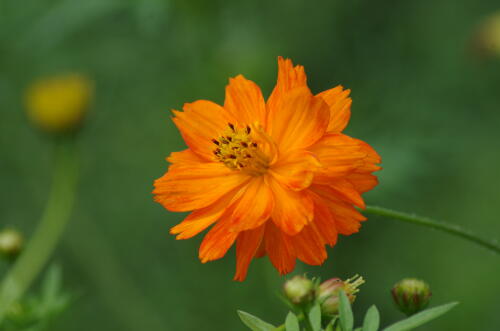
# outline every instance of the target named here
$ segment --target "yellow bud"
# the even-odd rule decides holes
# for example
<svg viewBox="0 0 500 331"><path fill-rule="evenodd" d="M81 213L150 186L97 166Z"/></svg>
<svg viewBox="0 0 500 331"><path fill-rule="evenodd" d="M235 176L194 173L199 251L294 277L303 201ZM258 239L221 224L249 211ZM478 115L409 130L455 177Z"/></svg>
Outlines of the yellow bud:
<svg viewBox="0 0 500 331"><path fill-rule="evenodd" d="M28 87L26 94L26 105L29 118L33 124L44 131L55 134L72 132L80 126L84 118L93 94L93 87L91 82L85 77L79 74L69 74L45 78L35 81L32 85Z"/></svg>

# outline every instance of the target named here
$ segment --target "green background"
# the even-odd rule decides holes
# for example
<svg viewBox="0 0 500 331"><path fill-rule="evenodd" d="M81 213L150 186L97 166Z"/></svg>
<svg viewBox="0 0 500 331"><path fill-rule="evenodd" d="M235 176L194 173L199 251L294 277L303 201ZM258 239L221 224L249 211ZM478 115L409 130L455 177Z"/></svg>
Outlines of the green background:
<svg viewBox="0 0 500 331"><path fill-rule="evenodd" d="M340 84L352 89L353 113L347 133L370 143L382 156L384 169L379 173L380 185L366 196L367 203L423 214L459 224L485 236L500 238L500 224L498 215L500 174L500 59L479 59L471 49L471 39L482 18L500 8L497 0L388 1L288 1L36 0L0 0L0 224L19 227L29 236L41 214L50 184L51 162L51 141L31 128L24 114L23 89L37 77L71 71L83 72L95 81L96 97L80 139L82 172L75 212L53 260L63 265L65 287L79 295L77 301L58 319L51 330L245 330L235 312L240 308L276 324L283 322L287 311L276 295L285 278L280 277L265 258L253 262L246 282L232 282L235 266L233 249L221 260L203 265L196 258L201 237L180 242L167 231L185 215L169 212L151 200L152 182L166 171L165 156L185 147L170 118L169 110L201 98L222 103L227 79L240 73L258 83L267 96L275 83L278 55L292 58L294 62L305 66L310 86L315 93ZM347 278L359 272L367 280L354 307L360 324L361 315L373 303L381 309L383 326L403 317L393 306L388 292L393 283L406 276L418 276L431 283L434 305L456 300L462 302L458 308L421 330L498 330L500 326L500 258L483 249L445 234L372 216L358 234L341 238L322 267L298 266L296 272L307 272L312 276Z"/></svg>

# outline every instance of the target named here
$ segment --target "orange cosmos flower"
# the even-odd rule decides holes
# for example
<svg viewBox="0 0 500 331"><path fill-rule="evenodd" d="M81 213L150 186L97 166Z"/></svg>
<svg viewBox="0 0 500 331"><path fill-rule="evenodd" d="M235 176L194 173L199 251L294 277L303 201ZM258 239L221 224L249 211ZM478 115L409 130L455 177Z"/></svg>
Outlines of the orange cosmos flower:
<svg viewBox="0 0 500 331"><path fill-rule="evenodd" d="M167 159L171 164L166 174L155 181L155 200L171 211L193 211L186 219L170 230L179 239L191 238L212 225L201 245L198 255L203 263L223 257L231 246L236 242L237 267L235 280L244 280L251 259L266 255L282 275L293 271L297 259L311 265L321 265L327 257L325 245L335 246L338 234L349 235L358 231L364 218L353 206L364 208L365 204L360 194L377 186L377 178L371 173L379 169L380 157L368 144L341 133L349 121L351 101L348 91L339 86L315 95L308 88L303 66L293 66L291 60L278 57L278 82L266 103L257 84L240 75L229 80L223 107L205 99L185 104L182 111L174 111L174 121L189 148L172 154Z"/></svg>

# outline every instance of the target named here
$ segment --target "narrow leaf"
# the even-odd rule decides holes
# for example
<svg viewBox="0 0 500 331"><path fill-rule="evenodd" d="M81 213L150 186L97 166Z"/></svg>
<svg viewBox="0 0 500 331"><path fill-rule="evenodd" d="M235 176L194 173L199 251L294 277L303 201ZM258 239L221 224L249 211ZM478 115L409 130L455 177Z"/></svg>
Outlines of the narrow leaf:
<svg viewBox="0 0 500 331"><path fill-rule="evenodd" d="M253 331L270 331L275 329L275 326L272 325L266 322L265 322L257 317L243 311L237 311L237 312L242 322Z"/></svg>
<svg viewBox="0 0 500 331"><path fill-rule="evenodd" d="M321 309L319 304L317 304L310 310L309 314L309 318L313 331L321 331Z"/></svg>
<svg viewBox="0 0 500 331"><path fill-rule="evenodd" d="M300 329L299 322L297 317L293 312L289 312L286 319L285 323L286 331L300 331Z"/></svg>
<svg viewBox="0 0 500 331"><path fill-rule="evenodd" d="M364 320L362 330L365 331L377 331L379 328L380 318L378 310L373 304L368 310L364 318Z"/></svg>
<svg viewBox="0 0 500 331"><path fill-rule="evenodd" d="M459 302L452 302L447 304L425 310L410 317L401 321L397 322L386 328L382 331L400 331L411 330L428 322L444 314L456 306Z"/></svg>
<svg viewBox="0 0 500 331"><path fill-rule="evenodd" d="M343 290L339 290L339 301L340 305L339 306L340 324L342 331L352 331L353 329L354 320L352 311L350 303L348 298Z"/></svg>

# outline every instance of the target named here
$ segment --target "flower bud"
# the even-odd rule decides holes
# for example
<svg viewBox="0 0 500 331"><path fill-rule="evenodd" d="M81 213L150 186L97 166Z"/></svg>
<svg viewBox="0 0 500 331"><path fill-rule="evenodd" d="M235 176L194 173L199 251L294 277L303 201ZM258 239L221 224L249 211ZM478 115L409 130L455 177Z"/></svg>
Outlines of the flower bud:
<svg viewBox="0 0 500 331"><path fill-rule="evenodd" d="M21 251L23 247L23 243L24 241L22 235L18 231L11 229L6 229L0 232L0 254L10 259L14 259L18 256Z"/></svg>
<svg viewBox="0 0 500 331"><path fill-rule="evenodd" d="M483 57L500 57L500 11L499 11L483 19L473 36L472 43L473 49L478 56Z"/></svg>
<svg viewBox="0 0 500 331"><path fill-rule="evenodd" d="M90 81L82 75L76 74L69 74L37 80L28 88L26 94L26 101L27 113L30 120L34 125L43 131L54 134L68 133L73 132L80 127L84 118L92 96L92 85Z"/></svg>
<svg viewBox="0 0 500 331"><path fill-rule="evenodd" d="M413 278L406 278L395 284L391 291L393 299L397 306L401 311L409 316L414 314L426 308L431 298L431 292L428 284L421 280Z"/></svg>
<svg viewBox="0 0 500 331"><path fill-rule="evenodd" d="M294 304L302 304L311 301L314 297L314 283L309 279L303 276L297 275L285 282L284 287L284 293L287 298Z"/></svg>
<svg viewBox="0 0 500 331"><path fill-rule="evenodd" d="M355 301L356 295L359 291L358 287L365 282L361 276L355 275L355 276L343 282L340 278L332 278L322 283L319 287L317 291L318 300L320 301L322 313L328 315L333 315L338 313L339 305L339 290L342 289L345 293L349 300L351 304Z"/></svg>

